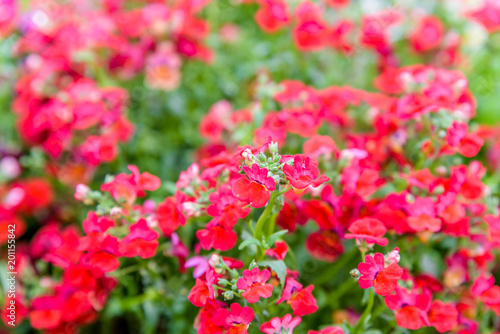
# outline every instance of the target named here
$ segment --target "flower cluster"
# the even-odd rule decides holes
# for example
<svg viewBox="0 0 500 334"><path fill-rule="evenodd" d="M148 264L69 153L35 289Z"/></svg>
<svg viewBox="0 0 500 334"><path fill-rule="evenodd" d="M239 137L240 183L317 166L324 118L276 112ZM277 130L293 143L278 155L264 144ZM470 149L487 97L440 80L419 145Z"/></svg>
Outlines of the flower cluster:
<svg viewBox="0 0 500 334"><path fill-rule="evenodd" d="M211 60L211 51L202 43L208 32L208 24L195 16L208 2L195 3L189 0L178 0L169 5L160 3L142 4L139 8L130 10L123 4L101 1L96 7L76 1L61 3L55 2L49 6L36 2L31 4L32 8L19 19L22 23L23 34L15 46L16 55L25 59L16 87L16 96L12 106L18 118L18 128L21 136L28 145L39 146L55 161L51 167L53 173L69 185L89 181L93 170L99 164L113 161L118 155L118 144L130 141L134 127L125 115L128 92L117 84L116 80L127 80L144 73L145 84L153 89L173 90L180 84L183 57L200 59L207 62Z"/></svg>
<svg viewBox="0 0 500 334"><path fill-rule="evenodd" d="M16 254L9 271L16 274L16 294L0 296L1 320L9 325L14 304L19 334L35 330L50 334L79 332L84 327L112 332L132 331L213 334L350 334L419 331L463 334L500 333L500 290L498 260L500 245L500 126L477 124L486 100L473 83L478 81L466 71L470 63L488 59L471 51L480 34L493 51L500 28L500 8L495 1L440 1L431 13L408 3L380 8L369 1L329 0L242 0L232 4L207 0L137 1L33 1L28 4L0 0L0 108L8 103L5 125L18 131L0 133L0 246ZM331 72L341 72L336 60L362 74L362 84L343 76L338 84ZM128 108L145 91L155 91L140 108ZM260 45L236 44L238 37ZM11 49L8 62L3 59L5 46ZM233 53L239 57L235 66L228 58ZM274 69L285 63L286 74ZM442 18L452 8L455 15ZM279 53L279 63L269 53Z"/></svg>

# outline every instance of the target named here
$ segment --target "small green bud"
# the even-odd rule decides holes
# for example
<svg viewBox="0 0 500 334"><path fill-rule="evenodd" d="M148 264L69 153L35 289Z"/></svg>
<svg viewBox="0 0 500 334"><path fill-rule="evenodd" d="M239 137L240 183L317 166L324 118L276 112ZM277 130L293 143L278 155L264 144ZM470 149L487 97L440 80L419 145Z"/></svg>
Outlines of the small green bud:
<svg viewBox="0 0 500 334"><path fill-rule="evenodd" d="M224 300L232 300L234 297L234 293L231 291L225 291L223 294Z"/></svg>

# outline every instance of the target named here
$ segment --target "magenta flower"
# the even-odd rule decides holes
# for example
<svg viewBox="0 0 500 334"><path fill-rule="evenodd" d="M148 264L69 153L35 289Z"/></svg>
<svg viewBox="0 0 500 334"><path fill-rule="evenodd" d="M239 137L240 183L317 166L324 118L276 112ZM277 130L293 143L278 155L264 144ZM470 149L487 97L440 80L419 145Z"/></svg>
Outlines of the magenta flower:
<svg viewBox="0 0 500 334"><path fill-rule="evenodd" d="M267 298L271 297L273 289L273 284L265 284L271 277L270 271L266 269L261 271L257 267L250 270L243 270L243 277L237 281L237 288L241 290L245 290L242 295L249 303L253 303L257 302L261 298Z"/></svg>
<svg viewBox="0 0 500 334"><path fill-rule="evenodd" d="M323 183L330 180L327 176L323 175L319 176L319 171L316 164L314 162L316 161L307 156L304 160L302 156L298 155L294 157L294 162L293 166L285 163L283 167L283 171L293 188L299 191L303 190L310 186L317 187Z"/></svg>
<svg viewBox="0 0 500 334"><path fill-rule="evenodd" d="M403 269L396 263L392 263L387 267L385 267L385 257L380 253L376 253L373 257L369 255L365 255L365 263L361 263L357 266L362 276L359 279L358 283L361 288L366 289L374 286L376 293L382 296L386 296L392 293L395 289L398 281L401 277L403 273Z"/></svg>
<svg viewBox="0 0 500 334"><path fill-rule="evenodd" d="M224 327L229 330L229 333L246 334L248 326L255 317L254 311L249 306L242 307L237 303L233 303L230 307L230 311L226 309L219 309L214 315L212 321L215 325Z"/></svg>
<svg viewBox="0 0 500 334"><path fill-rule="evenodd" d="M268 168L260 168L258 164L253 164L251 169L248 167L243 167L244 172L246 173L249 179L242 177L235 181L232 187L232 192L235 197L244 202L249 202L252 207L257 208L265 206L270 197L270 192L274 191L276 187L275 180L271 177L268 176Z"/></svg>
<svg viewBox="0 0 500 334"><path fill-rule="evenodd" d="M301 323L302 317L297 317L293 318L291 314L287 314L281 318L277 317L272 318L271 320L261 325L260 330L262 333L269 334L280 334L282 333L293 334L293 329Z"/></svg>

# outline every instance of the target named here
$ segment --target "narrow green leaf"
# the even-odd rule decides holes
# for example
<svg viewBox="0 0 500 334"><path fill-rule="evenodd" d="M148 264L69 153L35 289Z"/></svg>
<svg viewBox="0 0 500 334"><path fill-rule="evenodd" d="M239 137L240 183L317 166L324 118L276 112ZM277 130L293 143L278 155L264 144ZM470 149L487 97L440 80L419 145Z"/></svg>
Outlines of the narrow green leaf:
<svg viewBox="0 0 500 334"><path fill-rule="evenodd" d="M272 234L268 239L267 242L270 247L272 247L275 243L280 237L288 232L288 230L284 229L286 230L281 230Z"/></svg>
<svg viewBox="0 0 500 334"><path fill-rule="evenodd" d="M266 260L264 261L260 261L258 262L259 266L264 267L269 267L275 272L276 272L278 278L279 278L281 286L283 287L285 283L287 267L283 260Z"/></svg>
<svg viewBox="0 0 500 334"><path fill-rule="evenodd" d="M247 247L248 245L253 244L261 246L261 242L258 240L254 238L250 238L252 239L248 239L242 242L238 248L240 250L241 250Z"/></svg>

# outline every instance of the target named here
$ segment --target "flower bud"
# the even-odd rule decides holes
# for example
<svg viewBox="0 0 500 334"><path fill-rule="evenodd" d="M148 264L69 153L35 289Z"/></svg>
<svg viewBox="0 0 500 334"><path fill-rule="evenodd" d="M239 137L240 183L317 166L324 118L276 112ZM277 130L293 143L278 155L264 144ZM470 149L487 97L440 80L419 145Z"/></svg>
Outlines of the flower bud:
<svg viewBox="0 0 500 334"><path fill-rule="evenodd" d="M362 275L361 274L358 269L352 269L350 272L351 277L354 278L358 278Z"/></svg>
<svg viewBox="0 0 500 334"><path fill-rule="evenodd" d="M21 168L18 161L13 157L9 156L8 156L1 159L0 164L0 174L4 175L7 179L13 179L20 175L21 173Z"/></svg>
<svg viewBox="0 0 500 334"><path fill-rule="evenodd" d="M232 300L234 297L234 293L231 291L226 291L223 293L224 299L225 300Z"/></svg>
<svg viewBox="0 0 500 334"><path fill-rule="evenodd" d="M110 215L111 219L116 219L120 217L122 213L122 209L119 207L112 207L110 211Z"/></svg>
<svg viewBox="0 0 500 334"><path fill-rule="evenodd" d="M386 255L386 262L390 263L388 264L398 263L400 260L399 248L397 246L395 249L390 252Z"/></svg>
<svg viewBox="0 0 500 334"><path fill-rule="evenodd" d="M278 143L276 142L271 142L269 145L269 151L273 156L277 154L278 152Z"/></svg>
<svg viewBox="0 0 500 334"><path fill-rule="evenodd" d="M79 201L84 201L88 196L90 192L90 188L86 185L82 184L78 184L76 187L74 195L74 198Z"/></svg>

